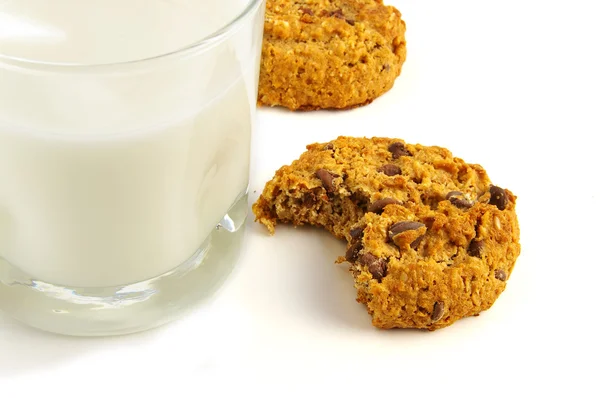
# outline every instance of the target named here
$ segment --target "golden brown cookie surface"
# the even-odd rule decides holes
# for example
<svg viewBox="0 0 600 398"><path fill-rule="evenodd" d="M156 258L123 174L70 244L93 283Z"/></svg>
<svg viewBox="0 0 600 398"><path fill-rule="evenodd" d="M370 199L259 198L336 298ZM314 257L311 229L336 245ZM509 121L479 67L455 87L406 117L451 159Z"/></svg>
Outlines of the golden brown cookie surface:
<svg viewBox="0 0 600 398"><path fill-rule="evenodd" d="M492 185L482 166L466 163L444 148L407 144L397 139L340 137L332 142L308 145L308 150L289 166L282 167L266 185L262 194L253 207L257 220L267 226L272 233L277 222L322 226L349 243L345 258L350 264L358 292L357 300L366 305L376 327L383 328L417 328L434 330L451 324L461 318L477 314L491 307L504 288L520 252L519 229L515 208L516 198L510 191Z"/></svg>
<svg viewBox="0 0 600 398"><path fill-rule="evenodd" d="M351 262L359 301L365 304L373 318L373 325L382 328L414 328L434 330L447 326L464 317L476 315L490 308L504 289L520 251L518 222L514 211L515 197L507 190L503 190L506 200L506 208L502 211L495 205L489 203L489 192L468 206L457 206L449 200L444 200L434 209L423 205L407 206L395 205L387 206L382 214L367 213L354 230L355 239L350 242L346 259Z"/></svg>
<svg viewBox="0 0 600 398"><path fill-rule="evenodd" d="M382 0L267 0L267 4L261 65L258 101L260 105L283 106L293 110L332 109L345 109L367 104L391 88L400 72L406 57L405 26L399 11L392 7L383 5Z"/></svg>

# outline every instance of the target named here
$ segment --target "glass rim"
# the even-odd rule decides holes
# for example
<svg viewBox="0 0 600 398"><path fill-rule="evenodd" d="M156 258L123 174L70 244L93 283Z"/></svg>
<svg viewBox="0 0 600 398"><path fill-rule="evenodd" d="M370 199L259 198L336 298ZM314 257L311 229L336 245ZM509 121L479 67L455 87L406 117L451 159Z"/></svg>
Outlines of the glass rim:
<svg viewBox="0 0 600 398"><path fill-rule="evenodd" d="M37 68L41 67L46 68L71 70L74 71L82 69L96 68L112 68L121 66L125 67L160 60L177 56L182 56L195 51L201 52L224 40L234 33L235 29L254 13L265 0L249 0L248 4L244 10L234 18L220 28L198 40L187 45L173 50L148 57L124 61L84 64L86 63L74 63L50 62L13 56L0 52L0 62L5 61L28 68Z"/></svg>

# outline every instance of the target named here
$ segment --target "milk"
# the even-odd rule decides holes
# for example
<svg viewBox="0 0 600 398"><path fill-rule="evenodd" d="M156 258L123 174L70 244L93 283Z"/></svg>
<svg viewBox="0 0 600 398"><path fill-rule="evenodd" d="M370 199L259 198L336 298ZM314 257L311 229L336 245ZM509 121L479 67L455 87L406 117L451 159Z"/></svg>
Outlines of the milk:
<svg viewBox="0 0 600 398"><path fill-rule="evenodd" d="M241 13L248 4L248 0L0 0L0 52L16 57L48 62L91 64L122 62L147 58L180 49L199 40L221 28Z"/></svg>
<svg viewBox="0 0 600 398"><path fill-rule="evenodd" d="M247 188L251 126L256 93L257 51L237 44L235 37L213 47L201 57L189 52L180 59L168 57L146 62L80 69L76 72L68 67L26 64L0 57L0 257L37 280L64 286L92 287L130 284L163 274L186 261L206 241L221 219ZM0 1L0 54L58 64L109 64L153 57L185 47L218 29L244 10L246 0L105 0L96 8L81 0ZM248 35L262 34L254 25L248 28Z"/></svg>

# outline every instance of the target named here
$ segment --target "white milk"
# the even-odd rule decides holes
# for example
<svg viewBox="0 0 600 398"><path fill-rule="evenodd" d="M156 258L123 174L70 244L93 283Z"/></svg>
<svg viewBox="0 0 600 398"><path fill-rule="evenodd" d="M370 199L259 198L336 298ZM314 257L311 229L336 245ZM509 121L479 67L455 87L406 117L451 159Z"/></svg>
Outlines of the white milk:
<svg viewBox="0 0 600 398"><path fill-rule="evenodd" d="M0 257L37 279L54 284L72 286L112 286L137 282L162 274L178 266L195 253L233 203L247 189L251 122L256 91L256 57L251 49L242 49L233 39L200 57L186 56L184 60L169 58L152 62L79 72L42 66L26 69L0 56ZM243 11L247 0L109 0L89 2L82 0L0 0L0 54L57 63L103 64L147 58L185 47L219 28Z"/></svg>

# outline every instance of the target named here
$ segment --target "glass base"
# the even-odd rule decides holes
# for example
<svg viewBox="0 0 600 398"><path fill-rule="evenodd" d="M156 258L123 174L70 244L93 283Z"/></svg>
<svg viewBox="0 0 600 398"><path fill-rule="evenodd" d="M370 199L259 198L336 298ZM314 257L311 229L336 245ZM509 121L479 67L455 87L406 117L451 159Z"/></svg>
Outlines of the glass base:
<svg viewBox="0 0 600 398"><path fill-rule="evenodd" d="M172 271L157 277L130 285L105 288L78 288L54 285L32 278L0 258L0 310L31 326L54 333L79 336L103 336L129 334L160 326L181 316L195 305L210 297L221 286L233 269L238 259L244 234L247 212L248 198L246 194L236 202L211 234L192 257Z"/></svg>

